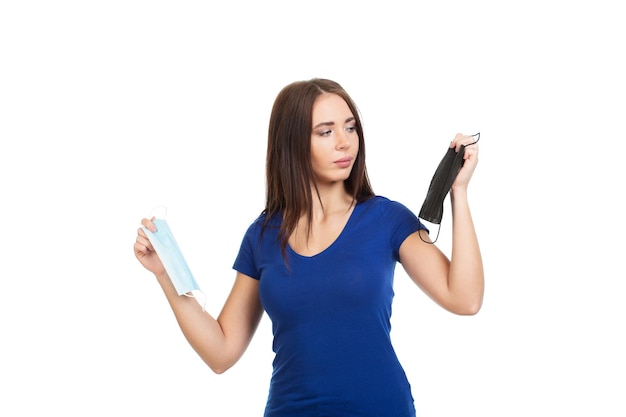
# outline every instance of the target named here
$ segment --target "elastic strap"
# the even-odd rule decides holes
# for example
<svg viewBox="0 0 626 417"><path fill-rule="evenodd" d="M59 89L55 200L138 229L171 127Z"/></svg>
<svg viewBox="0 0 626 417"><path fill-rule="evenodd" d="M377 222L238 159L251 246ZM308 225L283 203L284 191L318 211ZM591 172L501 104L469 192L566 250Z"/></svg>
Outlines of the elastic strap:
<svg viewBox="0 0 626 417"><path fill-rule="evenodd" d="M203 291L199 290L194 290L196 291L200 294L202 295L202 302L200 302L200 303L202 307L202 311L204 312L206 311L205 308L207 299L206 295ZM187 297L194 298L198 301L198 297L191 291L189 292L184 294L183 295Z"/></svg>
<svg viewBox="0 0 626 417"><path fill-rule="evenodd" d="M423 239L421 235L421 231L426 229L420 229L418 232L418 234L421 240L425 243L429 244L433 244L437 241L441 228L441 224L439 224L438 227L437 234L434 240L430 242L427 241Z"/></svg>
<svg viewBox="0 0 626 417"><path fill-rule="evenodd" d="M155 211L159 209L163 209L164 210L163 215L158 218L162 219L166 219L165 218L167 214L167 207L164 205L160 205L155 207L151 210L149 217L151 217L149 218L156 217L154 213L155 213Z"/></svg>

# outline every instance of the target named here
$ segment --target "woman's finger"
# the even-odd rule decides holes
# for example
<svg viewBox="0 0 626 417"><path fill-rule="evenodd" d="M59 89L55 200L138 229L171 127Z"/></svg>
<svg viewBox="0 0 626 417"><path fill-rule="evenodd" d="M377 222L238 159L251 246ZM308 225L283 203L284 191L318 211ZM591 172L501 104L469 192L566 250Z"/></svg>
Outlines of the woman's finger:
<svg viewBox="0 0 626 417"><path fill-rule="evenodd" d="M141 248L143 248L142 252L144 252L148 253L154 251L154 249L150 241L142 228L138 228L137 232L137 236L135 245L136 249L138 244Z"/></svg>
<svg viewBox="0 0 626 417"><path fill-rule="evenodd" d="M153 221L156 218L154 217L153 217L149 219L146 218L142 219L141 224L145 227L152 232L156 232L156 227Z"/></svg>
<svg viewBox="0 0 626 417"><path fill-rule="evenodd" d="M457 152L460 150L461 146L467 146L476 143L476 138L472 135L464 135L460 133L457 133L454 139L450 144L450 148L454 147Z"/></svg>

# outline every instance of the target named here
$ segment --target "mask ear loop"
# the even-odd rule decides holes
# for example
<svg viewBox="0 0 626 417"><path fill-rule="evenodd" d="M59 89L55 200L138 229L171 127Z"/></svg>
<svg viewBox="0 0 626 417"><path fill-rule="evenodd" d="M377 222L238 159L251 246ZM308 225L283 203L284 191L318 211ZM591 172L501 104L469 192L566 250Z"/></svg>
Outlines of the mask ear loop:
<svg viewBox="0 0 626 417"><path fill-rule="evenodd" d="M202 311L205 312L206 303L207 299L206 294L201 290L197 290L197 292L201 295L202 301L201 303L199 302L202 308ZM198 296L191 291L187 293L182 294L184 296L198 300Z"/></svg>
<svg viewBox="0 0 626 417"><path fill-rule="evenodd" d="M427 241L423 239L421 232L426 229L420 229L418 230L418 234L420 238L424 243L431 244L435 244L436 240L437 241L441 227L441 225L439 225L435 239L432 241Z"/></svg>
<svg viewBox="0 0 626 417"><path fill-rule="evenodd" d="M429 242L429 241L424 240L422 236L421 231L425 229L422 229L418 230L418 234L420 238L424 243L431 244L435 244L435 243L438 239L439 234L441 229L441 224L438 225L437 235L436 235L434 240ZM477 133L472 135L471 136L477 139L473 142L467 145L463 145L463 148L476 144L480 139L480 132Z"/></svg>
<svg viewBox="0 0 626 417"><path fill-rule="evenodd" d="M202 296L202 301L201 305L202 309L202 312L206 312L206 303L207 299L206 295L203 291L199 290L199 292ZM191 296L197 299L197 297L193 295Z"/></svg>
<svg viewBox="0 0 626 417"><path fill-rule="evenodd" d="M164 211L162 217L158 217L164 220L167 215L167 207L164 205L158 205L160 206L155 206L151 211L149 215L150 218L155 217L156 217L154 213L155 213L155 211L159 209L163 209Z"/></svg>

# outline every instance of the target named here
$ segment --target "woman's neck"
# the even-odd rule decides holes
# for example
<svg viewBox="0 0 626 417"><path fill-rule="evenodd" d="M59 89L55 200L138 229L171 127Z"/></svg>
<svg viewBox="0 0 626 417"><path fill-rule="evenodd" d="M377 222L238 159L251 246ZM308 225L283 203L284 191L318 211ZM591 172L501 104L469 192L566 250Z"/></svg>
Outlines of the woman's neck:
<svg viewBox="0 0 626 417"><path fill-rule="evenodd" d="M354 202L353 197L346 191L343 183L338 183L328 186L318 186L317 193L314 187L312 191L314 197L313 200L313 209L312 211L314 220L317 219L323 219L328 216L339 214L344 214L350 210Z"/></svg>

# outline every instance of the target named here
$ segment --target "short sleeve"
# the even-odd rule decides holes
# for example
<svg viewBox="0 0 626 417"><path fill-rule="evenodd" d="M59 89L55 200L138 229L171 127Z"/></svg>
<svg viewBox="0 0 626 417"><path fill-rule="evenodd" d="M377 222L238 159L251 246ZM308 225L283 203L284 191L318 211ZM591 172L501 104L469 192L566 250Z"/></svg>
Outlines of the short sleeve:
<svg viewBox="0 0 626 417"><path fill-rule="evenodd" d="M242 240L238 254L233 265L233 269L255 279L259 280L261 274L258 266L257 257L255 254L255 248L257 248L260 243L259 238L259 232L261 227L258 218L247 230Z"/></svg>
<svg viewBox="0 0 626 417"><path fill-rule="evenodd" d="M396 201L387 200L383 206L383 218L390 228L391 233L390 237L394 258L399 260L399 248L407 237L418 230L428 230L413 212L404 205Z"/></svg>

